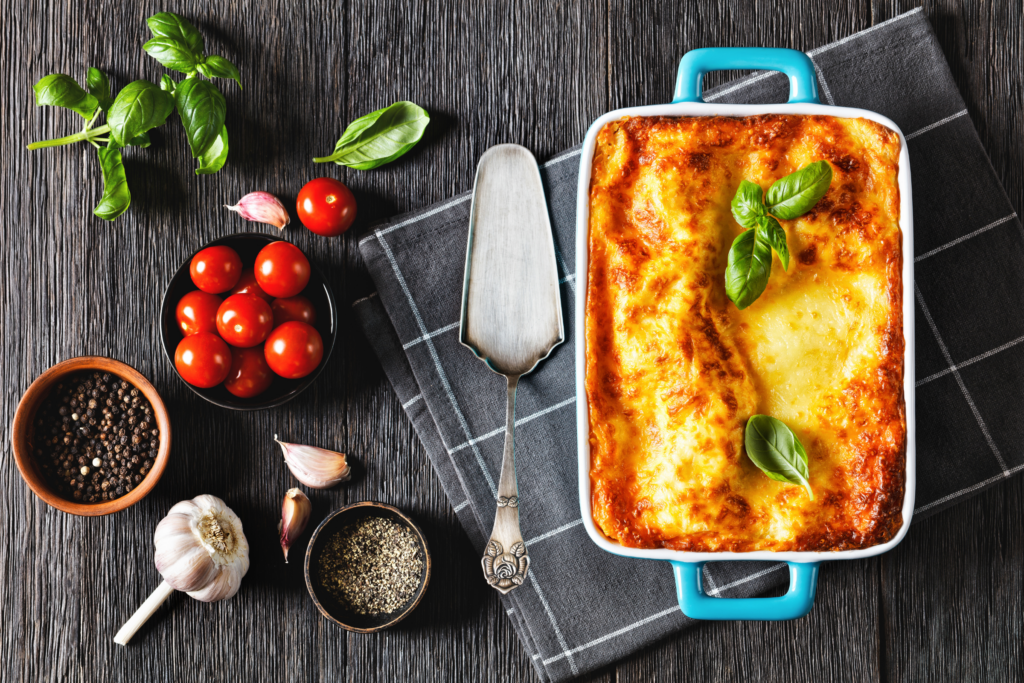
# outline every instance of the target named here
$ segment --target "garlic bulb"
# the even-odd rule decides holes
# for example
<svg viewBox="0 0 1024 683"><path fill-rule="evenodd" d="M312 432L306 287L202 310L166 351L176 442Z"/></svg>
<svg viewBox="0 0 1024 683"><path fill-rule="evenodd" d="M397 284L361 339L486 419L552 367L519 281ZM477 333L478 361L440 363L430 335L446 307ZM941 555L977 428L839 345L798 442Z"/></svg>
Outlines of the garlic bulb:
<svg viewBox="0 0 1024 683"><path fill-rule="evenodd" d="M115 642L124 645L174 590L180 590L200 601L211 602L230 598L236 593L249 566L249 550L240 519L221 499L210 495L202 495L193 499L176 503L156 527L154 538L156 567L164 580L115 636Z"/></svg>
<svg viewBox="0 0 1024 683"><path fill-rule="evenodd" d="M351 476L351 470L348 465L344 454L316 447L281 442L275 434L275 440L281 446L286 464L294 476L302 483L311 488L320 489L329 488L341 482L348 480Z"/></svg>
<svg viewBox="0 0 1024 683"><path fill-rule="evenodd" d="M297 537L301 535L307 524L311 513L311 503L308 497L298 488L291 488L286 492L282 506L282 521L277 525L286 564L288 561L288 554L291 546Z"/></svg>
<svg viewBox="0 0 1024 683"><path fill-rule="evenodd" d="M289 214L280 201L273 195L266 192L258 191L246 195L234 206L224 205L228 209L237 213L247 220L272 225L282 230L290 221Z"/></svg>

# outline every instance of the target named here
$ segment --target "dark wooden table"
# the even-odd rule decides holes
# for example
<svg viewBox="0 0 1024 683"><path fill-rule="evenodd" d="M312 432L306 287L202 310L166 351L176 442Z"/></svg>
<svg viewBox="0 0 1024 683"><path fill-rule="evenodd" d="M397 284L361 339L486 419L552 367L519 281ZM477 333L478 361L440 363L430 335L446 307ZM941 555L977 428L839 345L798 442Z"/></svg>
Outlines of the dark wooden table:
<svg viewBox="0 0 1024 683"><path fill-rule="evenodd" d="M439 1L143 2L9 0L0 7L2 190L0 194L0 260L2 495L0 680L275 681L533 681L537 677L494 593L481 580L479 565L402 410L349 312L348 303L372 290L351 234L333 241L314 237L293 221L287 233L326 270L342 310L342 334L325 373L306 394L282 408L248 415L210 407L176 378L159 345L157 314L163 287L177 267L203 242L250 227L221 207L252 190L268 190L292 202L303 182L322 174L348 182L359 200L358 230L384 216L426 205L471 188L476 159L492 143L526 144L542 160L580 141L591 120L613 107L669 101L677 59L690 48L721 45L762 45L812 49L914 8L915 2L677 0L581 3ZM848 681L1019 680L1024 677L1024 480L1018 477L913 527L904 543L886 556L825 567L812 615L791 623L708 623L589 677L595 681ZM167 472L149 497L127 511L100 519L77 518L50 509L33 496L18 475L10 450L10 425L19 396L39 373L60 360L99 353L128 362L150 377L169 403L175 444ZM154 146L125 155L134 200L129 213L111 226L90 214L102 187L96 156L86 144L28 153L27 142L69 134L81 126L72 114L34 107L30 87L45 74L62 71L82 80L89 65L109 71L117 88L142 76L156 82L165 70L144 54L145 18L164 8L191 19L206 36L208 50L231 58L242 70L245 91L227 85L231 158L220 175L196 177L177 117L158 131ZM422 522L434 551L435 575L423 605L397 629L371 636L347 634L320 617L306 595L299 562L283 565L275 534L281 496L292 481L271 439L273 435L343 450L361 463L364 474L353 484L313 495L315 519L348 502L375 498L406 509ZM1018 211L1024 208L1024 44L1021 2L929 0L925 6L991 161ZM113 644L112 635L160 580L152 562L152 529L173 503L202 493L220 495L242 516L253 563L237 597L209 606L176 594L126 649ZM349 120L400 99L414 100L433 113L428 139L400 162L369 173L313 164L310 158L329 152Z"/></svg>

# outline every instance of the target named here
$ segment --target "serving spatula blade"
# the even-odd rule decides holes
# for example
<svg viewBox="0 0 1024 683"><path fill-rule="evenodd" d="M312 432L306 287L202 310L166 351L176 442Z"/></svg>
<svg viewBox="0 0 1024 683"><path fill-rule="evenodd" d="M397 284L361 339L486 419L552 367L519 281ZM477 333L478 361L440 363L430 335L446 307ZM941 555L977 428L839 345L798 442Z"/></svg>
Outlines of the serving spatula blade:
<svg viewBox="0 0 1024 683"><path fill-rule="evenodd" d="M503 144L488 149L478 164L471 211L459 339L493 370L507 378L506 434L501 476L496 492L497 509L493 530L481 562L489 584L504 594L523 583L530 561L519 527L519 500L514 459L514 417L516 388L520 377L534 369L564 338L561 299L552 232L543 188L536 160L525 147Z"/></svg>

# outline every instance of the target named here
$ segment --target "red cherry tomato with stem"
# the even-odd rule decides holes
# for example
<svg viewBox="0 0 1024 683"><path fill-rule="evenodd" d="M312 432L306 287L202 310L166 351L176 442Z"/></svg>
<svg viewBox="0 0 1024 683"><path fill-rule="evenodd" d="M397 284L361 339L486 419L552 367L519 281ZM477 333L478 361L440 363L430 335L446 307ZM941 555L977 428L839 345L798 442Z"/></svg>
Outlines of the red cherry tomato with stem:
<svg viewBox="0 0 1024 683"><path fill-rule="evenodd" d="M237 349L232 352L233 359L224 386L230 393L240 398L251 398L260 394L268 388L273 381L274 375L267 363L265 358L264 349L260 346L249 348Z"/></svg>
<svg viewBox="0 0 1024 683"><path fill-rule="evenodd" d="M275 327L279 326L286 322L295 321L306 323L312 325L316 323L316 311L310 300L302 296L294 296L294 297L274 299L271 303Z"/></svg>
<svg viewBox="0 0 1024 683"><path fill-rule="evenodd" d="M227 377L232 361L232 352L223 339L211 332L201 332L185 337L178 345L175 355L175 367L185 381L200 388L208 388L218 385Z"/></svg>
<svg viewBox="0 0 1024 683"><path fill-rule="evenodd" d="M283 324L272 331L264 347L267 363L276 374L289 379L296 379L304 377L314 371L323 357L323 343L320 334L311 326L303 322L291 321Z"/></svg>
<svg viewBox="0 0 1024 683"><path fill-rule="evenodd" d="M310 277L311 268L308 260L299 248L289 242L277 241L265 246L257 256L254 269L257 282L264 292L276 298L285 298L297 295L306 287Z"/></svg>
<svg viewBox="0 0 1024 683"><path fill-rule="evenodd" d="M243 348L253 347L263 342L274 327L272 310L268 303L254 294L235 294L225 299L218 309L216 317L217 331L224 340L233 346Z"/></svg>
<svg viewBox="0 0 1024 683"><path fill-rule="evenodd" d="M297 199L297 212L302 223L311 231L321 236L330 237L341 235L351 226L356 216L356 200L348 187L333 178L321 177L308 182L301 190Z"/></svg>
<svg viewBox="0 0 1024 683"><path fill-rule="evenodd" d="M217 332L216 319L217 311L222 301L219 296L198 290L187 293L178 303L176 309L176 319L182 335L187 336L201 332Z"/></svg>
<svg viewBox="0 0 1024 683"><path fill-rule="evenodd" d="M229 291L229 295L238 294L253 294L269 302L274 298L262 290L256 280L253 268L244 269L236 285Z"/></svg>
<svg viewBox="0 0 1024 683"><path fill-rule="evenodd" d="M236 285L242 273L242 265L241 260L237 252L229 247L220 245L205 248L197 253L193 258L190 264L190 272L192 280L199 289L205 292L215 294L226 292Z"/></svg>

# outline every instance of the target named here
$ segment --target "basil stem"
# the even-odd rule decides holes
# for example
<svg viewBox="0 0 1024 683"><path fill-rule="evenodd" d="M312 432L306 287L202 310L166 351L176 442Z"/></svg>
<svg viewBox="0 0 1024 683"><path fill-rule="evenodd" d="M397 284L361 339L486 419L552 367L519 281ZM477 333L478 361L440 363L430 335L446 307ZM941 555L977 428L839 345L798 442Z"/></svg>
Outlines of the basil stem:
<svg viewBox="0 0 1024 683"><path fill-rule="evenodd" d="M813 495L809 481L808 456L799 440L788 426L778 419L765 415L752 415L746 424L744 443L747 455L754 464L773 480L804 487L813 501Z"/></svg>

